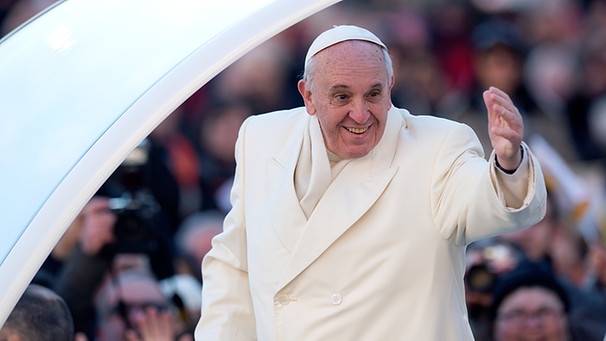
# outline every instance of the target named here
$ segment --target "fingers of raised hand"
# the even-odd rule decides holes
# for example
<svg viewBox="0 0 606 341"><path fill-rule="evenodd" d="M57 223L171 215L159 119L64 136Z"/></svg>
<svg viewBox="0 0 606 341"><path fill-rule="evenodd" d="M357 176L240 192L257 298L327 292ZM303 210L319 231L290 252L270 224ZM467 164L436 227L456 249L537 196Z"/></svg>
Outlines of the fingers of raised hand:
<svg viewBox="0 0 606 341"><path fill-rule="evenodd" d="M136 322L142 341L170 341L174 340L174 328L169 311L159 311L154 308L149 308L145 310L144 314L139 315Z"/></svg>
<svg viewBox="0 0 606 341"><path fill-rule="evenodd" d="M519 135L523 134L523 123L522 118L518 110L508 95L499 89L494 87L492 87L484 92L484 97L488 111L489 119L489 130L490 128L492 133L494 128L510 129L513 130L515 135ZM500 134L511 135L506 133L499 129L498 129L493 132Z"/></svg>

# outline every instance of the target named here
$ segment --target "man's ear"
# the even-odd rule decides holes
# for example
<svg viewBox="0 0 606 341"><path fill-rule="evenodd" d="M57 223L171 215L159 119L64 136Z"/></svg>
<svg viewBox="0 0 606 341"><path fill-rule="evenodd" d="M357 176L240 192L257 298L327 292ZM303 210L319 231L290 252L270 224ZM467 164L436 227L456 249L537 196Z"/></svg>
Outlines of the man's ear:
<svg viewBox="0 0 606 341"><path fill-rule="evenodd" d="M299 80L298 85L297 83L298 89L303 99L306 110L309 115L313 115L316 113L316 109L312 101L312 93L305 80Z"/></svg>

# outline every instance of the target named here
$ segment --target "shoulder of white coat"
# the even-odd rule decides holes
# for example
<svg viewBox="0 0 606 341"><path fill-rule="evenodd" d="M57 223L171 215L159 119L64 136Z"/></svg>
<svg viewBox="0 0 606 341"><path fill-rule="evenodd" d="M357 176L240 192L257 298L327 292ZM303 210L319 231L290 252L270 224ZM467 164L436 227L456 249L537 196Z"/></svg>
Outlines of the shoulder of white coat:
<svg viewBox="0 0 606 341"><path fill-rule="evenodd" d="M300 131L309 119L309 116L306 111L304 106L291 109L271 112L251 116L246 119L242 126L240 133L241 136L246 135L246 139L253 139L257 141L261 141L266 140L278 143L287 139L293 135L293 130Z"/></svg>
<svg viewBox="0 0 606 341"><path fill-rule="evenodd" d="M404 109L398 109L403 118L406 123L404 123L406 134L409 138L419 141L427 148L431 145L444 147L448 146L456 148L469 149L477 149L483 158L484 153L476 133L472 128L465 124L451 119L428 115L414 115Z"/></svg>
<svg viewBox="0 0 606 341"><path fill-rule="evenodd" d="M309 116L306 111L305 107L298 107L294 108L285 110L280 110L261 114L253 115L247 118L247 124L262 125L267 126L267 129L273 125L285 125L292 124L297 121Z"/></svg>
<svg viewBox="0 0 606 341"><path fill-rule="evenodd" d="M429 133L433 132L438 133L446 133L451 132L454 130L460 130L474 132L470 127L463 123L455 121L451 119L428 115L417 115L411 114L407 109L397 109L404 121L403 126L407 129L414 131L420 130Z"/></svg>

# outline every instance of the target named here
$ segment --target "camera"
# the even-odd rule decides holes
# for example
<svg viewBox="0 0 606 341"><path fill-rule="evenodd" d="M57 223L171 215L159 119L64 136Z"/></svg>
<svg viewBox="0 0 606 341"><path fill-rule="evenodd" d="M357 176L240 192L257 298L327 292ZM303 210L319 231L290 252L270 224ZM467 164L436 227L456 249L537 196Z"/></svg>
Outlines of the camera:
<svg viewBox="0 0 606 341"><path fill-rule="evenodd" d="M151 196L137 194L133 197L129 197L128 193L121 197L109 199L110 209L118 216L113 230L117 240L115 247L115 253L149 253L155 251L158 247L156 238L153 233L153 220L158 210L155 201Z"/></svg>
<svg viewBox="0 0 606 341"><path fill-rule="evenodd" d="M485 293L490 294L496 285L499 277L484 264L477 264L470 267L465 276L465 283L469 291Z"/></svg>
<svg viewBox="0 0 606 341"><path fill-rule="evenodd" d="M121 196L109 199L110 209L118 216L114 228L114 232L117 242L112 248L113 253L152 253L158 250L159 244L158 237L155 231L155 220L160 211L160 207L148 188L147 165L149 150L149 142L144 139L127 157L114 174L114 178L122 192Z"/></svg>
<svg viewBox="0 0 606 341"><path fill-rule="evenodd" d="M479 241L472 244L467 248L468 266L464 279L466 286L470 291L489 294L493 289L500 278L500 274L505 273L516 267L525 257L522 251L514 244L506 240L497 238L487 240Z"/></svg>

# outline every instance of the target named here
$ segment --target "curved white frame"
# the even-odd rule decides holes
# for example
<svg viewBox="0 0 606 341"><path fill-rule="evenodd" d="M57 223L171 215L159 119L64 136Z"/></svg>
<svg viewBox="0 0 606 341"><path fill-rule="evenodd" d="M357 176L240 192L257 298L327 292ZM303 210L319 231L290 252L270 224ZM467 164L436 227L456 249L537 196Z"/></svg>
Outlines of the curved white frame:
<svg viewBox="0 0 606 341"><path fill-rule="evenodd" d="M0 326L4 322L16 302L56 243L84 205L134 147L142 141L164 118L213 77L251 49L297 22L339 1L335 0L233 0L209 3L202 0L68 0L61 3L0 41L0 74L17 73L17 77L0 77L0 111L6 124L0 128L0 155L8 155L9 162L24 162L16 165L5 163L6 174L0 169L1 215L7 215L28 203L32 209L23 227L7 226L3 231L18 231L16 235L4 239L13 245L1 243L0 259ZM81 107L69 101L84 101L91 91L78 88L76 83L69 83L63 91L57 91L57 69L64 74L77 71L78 63L87 64L91 50L78 48L79 44L88 43L93 50L103 43L102 63L90 70L101 84L119 72L112 63L131 60L142 50L127 47L133 30L143 38L151 37L152 41L133 42L151 56L175 49L179 52L165 58L160 66L154 65L155 58L144 59L155 75L142 74L143 81L122 84L108 83L117 98L129 92L122 100L128 104L108 118L104 112L86 112L86 119L79 120ZM87 134L94 132L90 146L78 146L78 141L62 141L64 148L83 148L66 152L64 159L58 158L65 170L53 183L48 193L43 193L38 203L23 202L29 186L9 167L27 167L29 160L46 166L45 160L10 159L12 154L37 144L45 147L44 133L53 120L49 116L58 118L71 115L80 125L75 126ZM44 95L44 91L55 91L49 101L65 105L58 115L56 107L40 105L31 107L23 93ZM174 29L184 24L181 17L171 15L176 5L180 14L188 13L187 23L209 22L206 29L195 26L199 31ZM24 169L33 181L46 176L45 169ZM111 40L99 32L113 29L107 27L108 23L124 30L111 35ZM26 142L19 135L28 132L24 129L40 129L41 137L31 132ZM40 62L48 64L34 73L30 71ZM202 39L198 36L211 31L210 35ZM172 40L170 34L181 33ZM189 48L180 49L183 43Z"/></svg>

